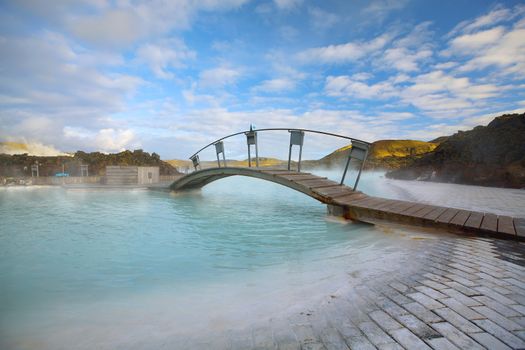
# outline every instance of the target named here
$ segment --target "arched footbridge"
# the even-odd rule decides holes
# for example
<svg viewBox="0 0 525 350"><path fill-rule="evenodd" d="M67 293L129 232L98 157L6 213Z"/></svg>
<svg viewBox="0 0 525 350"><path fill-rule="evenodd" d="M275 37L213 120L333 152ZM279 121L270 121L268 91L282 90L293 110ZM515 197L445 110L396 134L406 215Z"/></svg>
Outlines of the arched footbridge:
<svg viewBox="0 0 525 350"><path fill-rule="evenodd" d="M448 207L369 196L357 190L359 179L368 151L368 143L341 135L301 129L261 129L256 131L251 130L233 134L209 144L190 157L196 170L184 176L174 182L169 188L173 191L183 191L199 189L213 181L232 176L245 176L277 183L305 194L327 205L330 213L348 219L370 223L394 223L422 226L442 229L452 232L489 235L510 239L525 240L525 219ZM352 143L341 181L337 182L309 173L300 171L302 146L305 132L314 132L349 139ZM257 145L257 132L267 130L288 130L290 134L290 149L287 169L251 168L250 146L254 144L256 152L255 164L259 164ZM226 163L223 140L229 137L244 134L247 138L249 167L228 167ZM217 156L217 167L200 169L199 152L215 144ZM356 159L360 163L358 174L353 187L345 186L344 181L351 159ZM300 146L297 170L291 169L291 151L294 145ZM221 161L220 154L224 157Z"/></svg>

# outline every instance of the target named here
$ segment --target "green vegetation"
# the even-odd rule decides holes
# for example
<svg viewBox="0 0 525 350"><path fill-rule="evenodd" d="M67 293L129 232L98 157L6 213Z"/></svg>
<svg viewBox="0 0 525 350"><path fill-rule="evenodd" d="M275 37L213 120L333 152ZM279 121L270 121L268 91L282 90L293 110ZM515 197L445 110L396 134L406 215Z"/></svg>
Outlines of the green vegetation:
<svg viewBox="0 0 525 350"><path fill-rule="evenodd" d="M11 177L18 177L31 176L31 166L37 162L39 163L39 172L40 176L53 176L57 173L62 172L63 169L72 176L80 176L80 164L87 164L89 167L89 175L105 175L105 169L106 165L123 165L146 166L159 166L160 175L173 175L178 173L174 167L160 159L159 155L155 153L150 154L141 150L137 150L131 151L127 150L116 154L105 154L98 152L88 153L80 151L76 152L73 156L32 156L25 154L10 155L4 154L0 154L0 176Z"/></svg>
<svg viewBox="0 0 525 350"><path fill-rule="evenodd" d="M287 162L282 160L274 158L263 157L259 157L259 167L277 167L282 166ZM182 160L174 159L172 160L167 160L166 162L175 167L179 168L179 169L188 167L186 168L192 169L193 167L192 162L188 160ZM248 167L248 159L244 160L229 160L228 158L227 163L228 166L239 167ZM200 165L204 168L208 168L217 166L216 161L202 161ZM252 166L255 166L255 158L252 158Z"/></svg>
<svg viewBox="0 0 525 350"><path fill-rule="evenodd" d="M423 155L433 151L438 145L438 143L427 142L414 140L381 140L372 143L369 153L366 165L366 169L396 169L410 164L416 159ZM319 165L331 167L337 167L344 166L351 148L351 144L337 150L316 162L308 162L311 166Z"/></svg>

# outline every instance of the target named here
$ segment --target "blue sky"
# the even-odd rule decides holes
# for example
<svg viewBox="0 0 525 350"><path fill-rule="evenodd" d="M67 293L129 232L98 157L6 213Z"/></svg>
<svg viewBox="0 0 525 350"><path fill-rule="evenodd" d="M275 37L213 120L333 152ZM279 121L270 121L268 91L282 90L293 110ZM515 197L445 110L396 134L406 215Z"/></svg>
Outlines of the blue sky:
<svg viewBox="0 0 525 350"><path fill-rule="evenodd" d="M260 128L275 127L309 128L344 134L369 141L388 138L430 139L486 123L502 112L525 110L525 3L518 1L424 1L420 0L334 1L281 0L267 1L228 0L120 1L93 0L79 1L57 0L52 3L34 0L0 0L0 141L21 141L63 151L79 150L113 152L127 148L159 153L163 159L185 158L203 145L226 134L247 129L251 122ZM340 145L329 140L313 138L306 157L316 158ZM286 157L286 134L272 144L262 155ZM245 142L240 139L227 144L228 157L245 158Z"/></svg>

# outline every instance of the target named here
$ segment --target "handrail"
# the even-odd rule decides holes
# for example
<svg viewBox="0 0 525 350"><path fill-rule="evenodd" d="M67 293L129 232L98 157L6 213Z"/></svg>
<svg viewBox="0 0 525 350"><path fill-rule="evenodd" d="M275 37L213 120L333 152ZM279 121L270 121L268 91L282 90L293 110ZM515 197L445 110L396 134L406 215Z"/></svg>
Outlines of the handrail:
<svg viewBox="0 0 525 350"><path fill-rule="evenodd" d="M225 136L212 142L200 149L190 157L196 170L200 164L198 154L205 149L215 144L218 167L222 167L219 156L222 152L224 167L226 167L226 161L223 140L238 135L245 134L247 138L248 152L248 161L249 167L251 167L250 144L255 145L256 155L256 163L258 168L259 162L258 155L256 133L263 131L286 131L290 132L290 141L288 159L288 170L290 170L291 164L292 147L295 145L299 146L299 158L297 164L297 171L300 172L301 166L301 158L305 132L315 133L325 135L346 139L352 141L352 149L349 154L340 183L340 185L343 185L351 159L352 158L359 160L361 164L357 178L355 183L353 189L356 190L366 159L368 155L368 150L371 143L361 140L338 134L308 129L292 128L267 128L254 130L250 128L250 130L242 131Z"/></svg>
<svg viewBox="0 0 525 350"><path fill-rule="evenodd" d="M262 131L299 131L315 133L342 138L347 140L360 142L365 144L370 145L371 143L361 140L338 134L320 131L308 129L294 128L265 128L261 129L254 129L253 131L259 132ZM190 159L195 156L205 149L221 141L231 137L243 134L251 131L247 130L228 135L218 139L208 144L200 149L188 158Z"/></svg>

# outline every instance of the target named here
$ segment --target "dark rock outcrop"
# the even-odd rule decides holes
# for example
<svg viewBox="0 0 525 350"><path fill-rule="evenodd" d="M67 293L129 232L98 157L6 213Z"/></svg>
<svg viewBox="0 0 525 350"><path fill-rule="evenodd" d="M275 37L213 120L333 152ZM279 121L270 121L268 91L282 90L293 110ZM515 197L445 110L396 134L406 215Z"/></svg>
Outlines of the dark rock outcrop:
<svg viewBox="0 0 525 350"><path fill-rule="evenodd" d="M416 179L479 185L504 187L521 188L525 187L525 113L504 115L496 118L486 126L478 126L469 131L461 131L449 137L445 138L435 150L415 160L412 164L387 173L387 177L399 179Z"/></svg>

